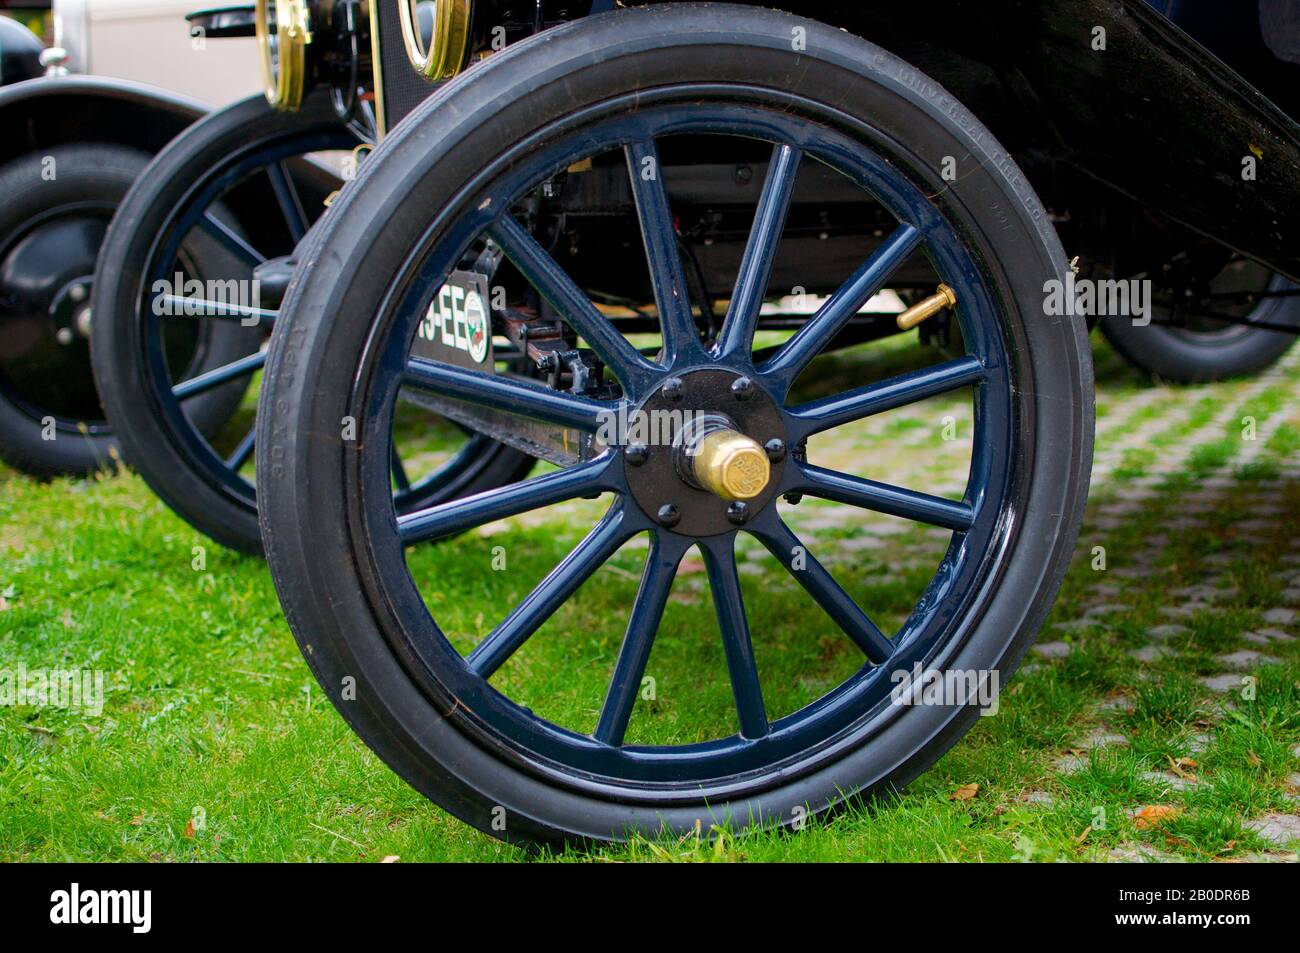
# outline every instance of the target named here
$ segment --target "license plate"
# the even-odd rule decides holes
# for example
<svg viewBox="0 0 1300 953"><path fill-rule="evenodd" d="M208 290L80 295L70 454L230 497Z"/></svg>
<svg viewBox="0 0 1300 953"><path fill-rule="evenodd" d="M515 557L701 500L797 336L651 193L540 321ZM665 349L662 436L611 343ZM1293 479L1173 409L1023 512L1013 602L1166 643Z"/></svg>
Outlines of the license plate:
<svg viewBox="0 0 1300 953"><path fill-rule="evenodd" d="M412 355L489 372L493 371L492 342L488 282L485 276L473 272L455 271L434 296L426 314L419 324Z"/></svg>

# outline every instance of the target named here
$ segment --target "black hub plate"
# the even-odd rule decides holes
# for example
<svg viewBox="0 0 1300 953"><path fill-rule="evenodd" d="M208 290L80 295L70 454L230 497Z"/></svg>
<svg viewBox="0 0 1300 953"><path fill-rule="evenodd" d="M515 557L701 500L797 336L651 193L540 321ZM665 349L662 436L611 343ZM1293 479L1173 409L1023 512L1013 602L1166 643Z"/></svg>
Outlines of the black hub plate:
<svg viewBox="0 0 1300 953"><path fill-rule="evenodd" d="M707 367L678 374L681 385L677 400L665 395L663 385L639 406L648 431L662 439L647 443L648 455L640 466L625 461L626 479L633 498L653 522L659 523L659 509L670 504L677 507L678 522L668 528L682 535L700 537L717 535L739 527L728 515L729 501L688 483L679 472L677 462L681 423L693 416L702 414L727 416L737 429L762 445L773 439L787 440L782 417L775 403L755 382L747 399L741 400L732 392L732 384L742 376L731 370ZM771 502L781 481L785 459L772 462L768 484L759 496L745 502L749 520ZM671 426L672 446L663 439L664 422Z"/></svg>

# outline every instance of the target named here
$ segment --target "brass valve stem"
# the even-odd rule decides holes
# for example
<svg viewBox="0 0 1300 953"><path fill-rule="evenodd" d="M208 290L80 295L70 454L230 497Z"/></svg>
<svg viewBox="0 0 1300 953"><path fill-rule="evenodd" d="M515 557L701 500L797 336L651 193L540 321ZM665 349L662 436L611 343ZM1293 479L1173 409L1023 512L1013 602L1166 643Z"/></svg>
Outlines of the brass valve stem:
<svg viewBox="0 0 1300 953"><path fill-rule="evenodd" d="M950 287L941 283L934 294L913 305L898 315L896 320L898 328L905 331L914 328L922 322L945 308L955 307L958 298Z"/></svg>

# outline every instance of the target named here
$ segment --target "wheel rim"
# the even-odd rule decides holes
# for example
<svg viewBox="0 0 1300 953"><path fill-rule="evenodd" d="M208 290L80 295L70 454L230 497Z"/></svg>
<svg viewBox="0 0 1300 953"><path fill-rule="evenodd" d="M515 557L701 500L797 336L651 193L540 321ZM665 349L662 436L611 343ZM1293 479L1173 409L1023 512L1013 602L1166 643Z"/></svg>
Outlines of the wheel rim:
<svg viewBox="0 0 1300 953"><path fill-rule="evenodd" d="M811 705L767 723L732 553L735 530L698 537L666 529L634 501L623 457L614 453L492 493L408 514L399 520L380 488L385 478L382 454L349 454L350 540L391 642L435 703L458 710L457 724L487 748L531 771L570 788L624 800L738 796L813 769L863 741L899 712L889 710L887 673L955 651L969 631L1013 533L1018 484L1012 469L1025 415L1013 402L1012 365L989 286L963 240L909 176L905 149L843 115L768 89L688 87L639 95L635 108L620 99L583 112L524 141L482 172L428 232L378 314L351 399L367 419L367 445L383 447L388 416L401 386L415 386L473 402L525 405L541 420L590 430L603 406L407 357L420 305L479 236L489 235L613 370L630 406L642 407L667 379L710 371L751 378L772 399L791 447L800 436L964 386L976 386L976 434L966 495L961 504L849 479L794 461L780 470L772 499L792 491L861 503L881 512L911 514L955 530L946 556L915 610L892 641L877 630L814 559L801 583L864 651L859 672ZM773 143L773 163L734 297L734 315L756 315L776 245L753 236L779 225L800 158L822 162L853 178L896 216L900 225L824 310L771 360L755 368L745 321L727 319L713 353L698 344L693 320L663 290L685 285L672 262L672 219L660 182L645 183L630 173L664 329L664 352L656 362L643 358L600 324L595 311L506 209L544 178L606 148L624 148L632 171L657 158L656 140L693 133L736 135ZM405 563L405 547L595 490L615 495L608 513L576 550L473 651L462 658L431 616ZM540 719L491 688L488 677L624 539L651 532L651 550L623 649L595 731L587 736ZM970 354L912 375L880 382L846 399L785 406L789 386L849 313L847 302L880 287L914 247L922 249L962 302L957 315ZM699 546L707 564L737 703L738 734L670 748L619 744L674 568L691 545ZM798 542L768 504L744 526L781 560Z"/></svg>
<svg viewBox="0 0 1300 953"><path fill-rule="evenodd" d="M174 375L168 357L166 329L178 322L220 320L253 322L269 333L279 312L226 301L193 300L186 296L172 302L180 315L160 315L155 308L157 282L168 282L176 272L187 236L198 230L213 240L249 270L273 257L258 247L275 240L264 235L247 240L212 210L234 190L265 175L284 223L281 252L301 240L312 223L290 172L289 162L314 152L354 149L356 136L342 128L289 133L232 152L210 167L171 209L150 250L138 295L142 333L139 338L150 394L157 414L166 421L168 435L203 477L225 495L252 509L256 504L255 480L247 469L254 457L256 421L250 420L242 437L226 451L219 451L184 412L187 400L233 381L246 380L259 372L265 363L265 347L224 365ZM499 446L471 436L449 459L412 481L397 453L390 460L394 502L399 510L432 502L481 468Z"/></svg>
<svg viewBox="0 0 1300 953"><path fill-rule="evenodd" d="M0 394L37 420L49 414L60 431L102 433L108 430L93 384L87 340L89 304L95 257L115 207L111 203L87 202L48 210L15 230L0 251L0 301L7 302L0 312Z"/></svg>

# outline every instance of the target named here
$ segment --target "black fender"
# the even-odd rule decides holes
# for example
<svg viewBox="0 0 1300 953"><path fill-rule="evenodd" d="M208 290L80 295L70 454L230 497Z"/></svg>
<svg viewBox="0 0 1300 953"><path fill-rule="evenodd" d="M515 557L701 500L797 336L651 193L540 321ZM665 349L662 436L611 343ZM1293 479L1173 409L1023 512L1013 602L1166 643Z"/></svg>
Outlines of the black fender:
<svg viewBox="0 0 1300 953"><path fill-rule="evenodd" d="M1300 282L1300 117L1285 110L1295 100L1270 84L1273 99L1144 0L840 0L738 0L753 5L776 7L848 30L896 54L917 68L901 77L943 105L947 97L925 79L931 76L987 126L1013 157L1050 210L1076 215L1092 200L1088 189L1151 210ZM1105 29L1105 52L1094 49L1094 30ZM1255 179L1243 179L1243 161L1253 157ZM1256 17L1255 4L1242 2L1237 16ZM1278 60L1277 67L1294 77L1295 65ZM672 0L631 0L655 4Z"/></svg>
<svg viewBox="0 0 1300 953"><path fill-rule="evenodd" d="M43 44L35 34L20 22L0 14L0 86L6 85L41 76L44 71L40 63Z"/></svg>
<svg viewBox="0 0 1300 953"><path fill-rule="evenodd" d="M203 103L154 87L130 81L90 76L61 76L27 80L0 88L0 163L34 151L74 142L106 142L135 148L153 155L182 130L209 110Z"/></svg>

